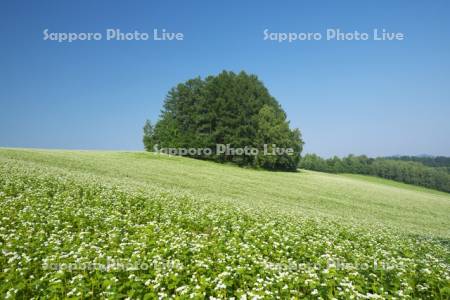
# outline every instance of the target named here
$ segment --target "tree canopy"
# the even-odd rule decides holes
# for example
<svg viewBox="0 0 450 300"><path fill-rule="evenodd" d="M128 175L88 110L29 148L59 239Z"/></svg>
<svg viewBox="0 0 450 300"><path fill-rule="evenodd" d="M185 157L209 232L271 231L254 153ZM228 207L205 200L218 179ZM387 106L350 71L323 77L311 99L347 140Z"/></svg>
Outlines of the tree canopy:
<svg viewBox="0 0 450 300"><path fill-rule="evenodd" d="M243 166L250 166L281 170L296 170L303 146L300 130L296 129L291 129L285 113L275 98L271 96L264 84L254 75L250 75L244 72L236 73L224 71L216 76L209 76L204 79L198 77L179 84L168 92L160 117L153 128L148 121L144 126L144 143L145 149L151 151L155 145L166 148L206 148L215 149L217 144L228 144L233 148L253 147L260 150L258 155L237 155L222 153L214 153L210 155L196 155L191 157L203 159L208 159L220 162L231 162ZM264 144L293 149L293 154L270 155L264 155Z"/></svg>

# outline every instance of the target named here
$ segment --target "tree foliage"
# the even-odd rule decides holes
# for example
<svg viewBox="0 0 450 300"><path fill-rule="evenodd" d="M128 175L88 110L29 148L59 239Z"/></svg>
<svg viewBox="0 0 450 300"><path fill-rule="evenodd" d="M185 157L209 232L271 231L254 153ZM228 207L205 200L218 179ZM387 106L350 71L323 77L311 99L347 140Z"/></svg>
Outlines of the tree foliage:
<svg viewBox="0 0 450 300"><path fill-rule="evenodd" d="M146 120L146 121L143 128L144 135L143 136L143 143L146 151L151 151L151 150L153 147L152 137L153 135L153 127L150 121L148 120Z"/></svg>
<svg viewBox="0 0 450 300"><path fill-rule="evenodd" d="M154 128L150 138L146 138L144 132L144 146L149 151L155 144L165 148L205 148L216 149L217 144L228 144L233 148L253 147L259 150L259 155L228 155L224 153L215 153L211 155L198 155L194 158L209 159L220 162L230 162L245 166L250 166L281 170L296 170L300 157L303 145L299 129L290 129L285 113L276 99L272 97L261 81L254 75L250 75L244 72L236 73L224 71L216 76L209 76L204 79L198 78L192 79L178 85L170 90L166 97L160 117ZM263 144L276 144L276 147L293 148L293 156L288 154L269 156L264 154Z"/></svg>
<svg viewBox="0 0 450 300"><path fill-rule="evenodd" d="M450 192L450 175L446 168L440 164L435 167L430 167L432 159L427 159L429 165L422 164L419 158L410 157L399 160L394 160L393 157L385 158L369 158L364 155L358 156L350 155L341 159L335 156L329 159L324 159L314 154L307 154L302 159L299 166L304 169L333 173L348 173L372 175L397 181L426 187L448 192ZM438 162L447 161L441 157Z"/></svg>
<svg viewBox="0 0 450 300"><path fill-rule="evenodd" d="M396 160L407 161L411 161L418 162L431 167L440 169L446 171L450 173L450 157L440 156L430 156L424 155L422 156L397 156L383 157L386 159Z"/></svg>

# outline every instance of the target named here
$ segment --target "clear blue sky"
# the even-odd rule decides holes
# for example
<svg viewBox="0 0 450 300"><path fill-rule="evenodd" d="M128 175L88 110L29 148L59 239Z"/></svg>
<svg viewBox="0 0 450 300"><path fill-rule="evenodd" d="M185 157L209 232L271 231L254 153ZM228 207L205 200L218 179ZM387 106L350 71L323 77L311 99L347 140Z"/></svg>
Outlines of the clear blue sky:
<svg viewBox="0 0 450 300"><path fill-rule="evenodd" d="M192 77L216 74L222 70L245 71L257 74L285 109L292 126L300 128L306 141L305 152L314 152L324 156L358 154L376 156L398 154L419 154L450 155L450 1L174 1L17 1L7 0L0 3L0 147L141 150L142 125L147 117L156 122L166 93L173 86ZM404 33L407 40L391 42L367 41L358 42L310 41L283 43L263 41L263 29L275 32L318 32L337 27L345 31L371 32L374 27ZM185 39L181 42L129 41L101 41L62 43L42 40L45 27L54 32L103 32L108 28L118 28L124 31L152 31L155 27L184 33Z"/></svg>

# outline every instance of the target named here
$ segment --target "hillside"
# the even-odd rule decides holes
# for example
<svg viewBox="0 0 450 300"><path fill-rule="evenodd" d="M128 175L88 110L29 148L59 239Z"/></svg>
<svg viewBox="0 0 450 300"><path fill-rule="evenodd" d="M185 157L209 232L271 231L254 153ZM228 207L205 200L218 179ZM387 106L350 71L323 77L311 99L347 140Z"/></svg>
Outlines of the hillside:
<svg viewBox="0 0 450 300"><path fill-rule="evenodd" d="M440 192L371 177L348 175L337 175L308 171L293 173L252 170L198 160L139 152L66 151L49 150L0 149L0 212L2 219L0 226L1 256L0 295L54 295L62 297L78 296L137 297L141 298L176 294L181 297L201 298L210 295L221 298L230 296L265 297L328 297L345 298L351 295L362 298L377 294L381 297L404 296L443 299L449 296L450 195ZM103 262L107 257L125 259L129 262L145 261L154 267L147 270L102 272L98 271L49 271L42 267L43 263ZM373 261L393 265L392 269L373 266ZM351 268L338 268L336 262L350 263ZM368 268L357 268L362 263L370 264Z"/></svg>

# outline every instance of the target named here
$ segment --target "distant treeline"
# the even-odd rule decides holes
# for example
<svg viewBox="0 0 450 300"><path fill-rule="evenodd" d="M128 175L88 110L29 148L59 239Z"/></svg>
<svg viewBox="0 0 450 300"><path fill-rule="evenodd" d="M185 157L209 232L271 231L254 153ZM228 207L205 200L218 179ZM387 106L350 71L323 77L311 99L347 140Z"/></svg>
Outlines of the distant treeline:
<svg viewBox="0 0 450 300"><path fill-rule="evenodd" d="M448 172L450 172L450 157L440 156L391 156L389 157L383 157L386 159L397 160L418 162L431 167L442 169Z"/></svg>
<svg viewBox="0 0 450 300"><path fill-rule="evenodd" d="M299 166L303 169L334 173L348 173L370 175L376 176L397 181L426 187L448 192L450 192L450 181L449 162L450 158L444 157L415 157L407 156L379 158L370 158L364 155L358 156L350 155L343 158L335 157L327 159L322 158L314 154L307 154L301 160Z"/></svg>

